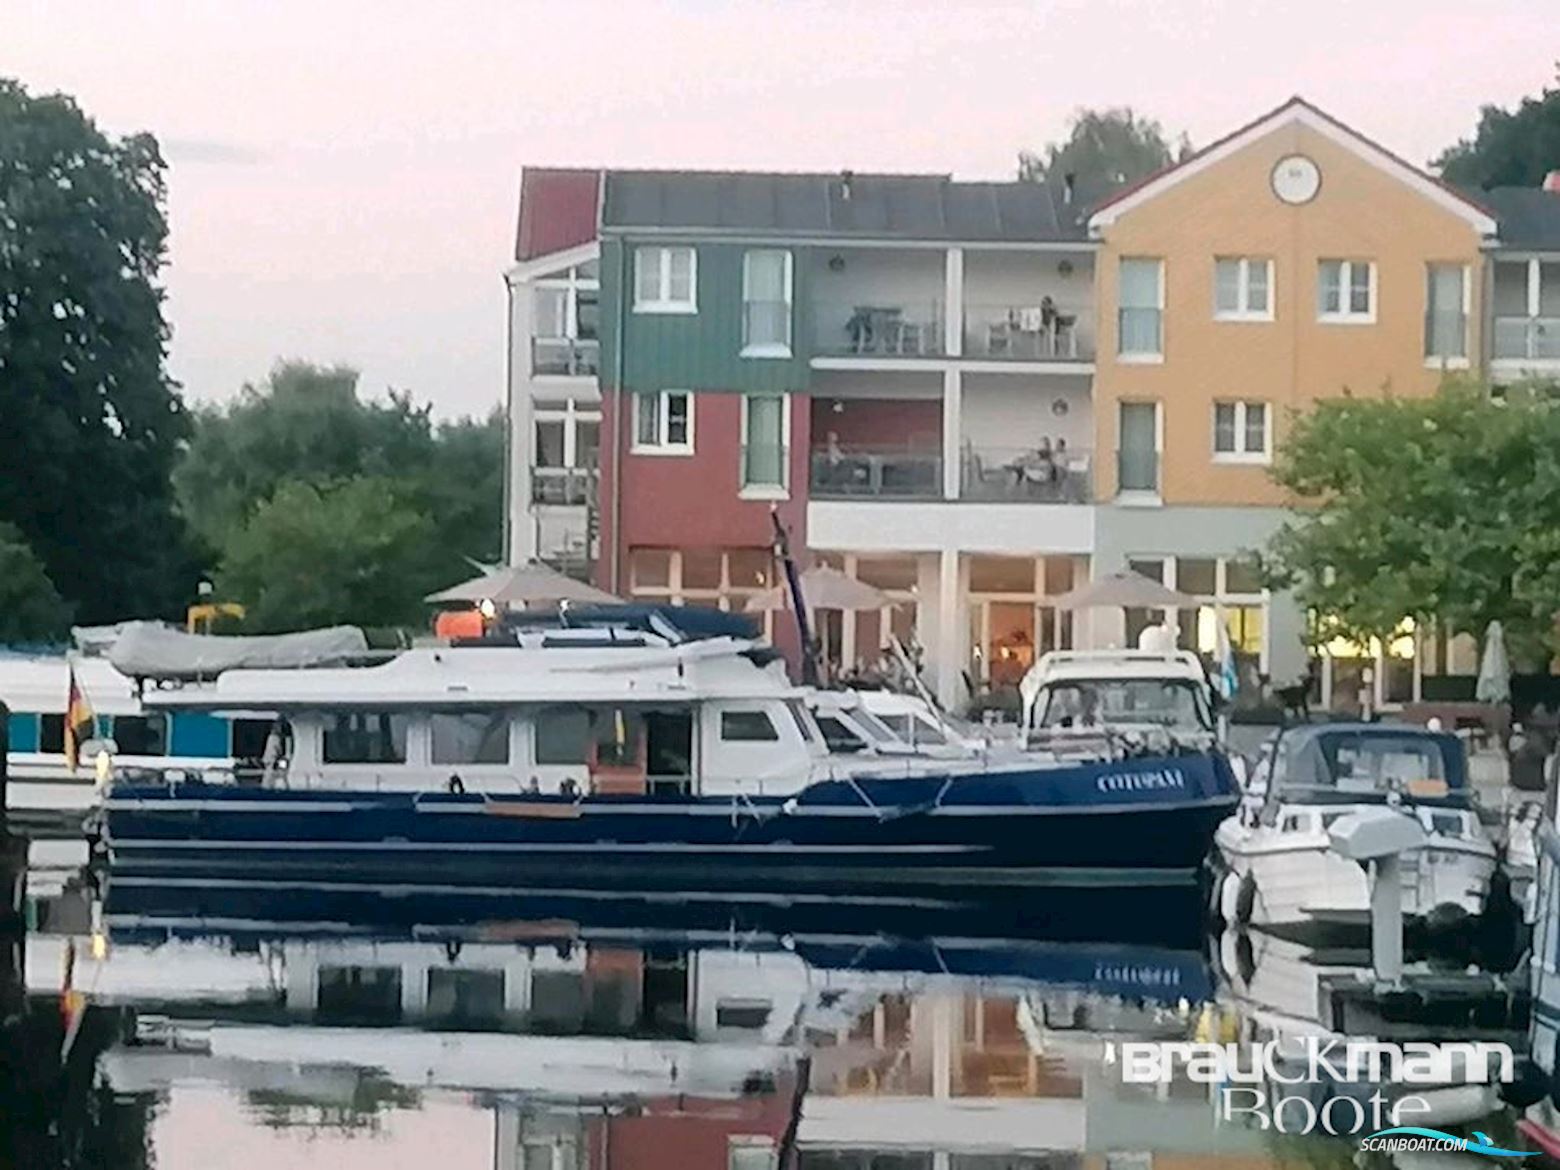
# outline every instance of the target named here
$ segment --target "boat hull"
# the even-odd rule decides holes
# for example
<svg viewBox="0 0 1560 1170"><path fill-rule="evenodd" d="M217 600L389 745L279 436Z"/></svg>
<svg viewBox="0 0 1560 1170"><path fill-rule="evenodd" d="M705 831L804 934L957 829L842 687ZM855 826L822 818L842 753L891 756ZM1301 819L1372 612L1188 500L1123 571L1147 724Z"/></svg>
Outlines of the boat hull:
<svg viewBox="0 0 1560 1170"><path fill-rule="evenodd" d="M551 880L609 886L851 890L876 887L1173 884L1194 881L1217 826L1235 804L1233 781L1222 757L1200 756L955 777L870 778L816 783L791 798L613 796L565 797L309 790L263 790L204 784L114 787L105 803L105 839L115 871L333 878L344 876L496 883Z"/></svg>

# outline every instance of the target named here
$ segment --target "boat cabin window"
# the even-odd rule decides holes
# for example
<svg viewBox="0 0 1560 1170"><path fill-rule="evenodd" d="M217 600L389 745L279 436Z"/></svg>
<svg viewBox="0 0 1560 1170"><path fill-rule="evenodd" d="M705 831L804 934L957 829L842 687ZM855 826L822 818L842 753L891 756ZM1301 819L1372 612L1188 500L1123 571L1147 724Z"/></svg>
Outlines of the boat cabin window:
<svg viewBox="0 0 1560 1170"><path fill-rule="evenodd" d="M427 1016L445 1027L484 1031L497 1029L505 1020L505 973L500 970L435 969L427 972Z"/></svg>
<svg viewBox="0 0 1560 1170"><path fill-rule="evenodd" d="M231 726L230 754L234 759L249 760L258 760L263 756L268 738L274 721L269 719L233 719Z"/></svg>
<svg viewBox="0 0 1560 1170"><path fill-rule="evenodd" d="M809 743L816 743L819 737L813 721L805 705L801 700L791 699L786 701L785 705L803 740Z"/></svg>
<svg viewBox="0 0 1560 1170"><path fill-rule="evenodd" d="M113 717L111 735L119 754L137 756L161 756L167 754L167 717L163 712L141 715L117 715Z"/></svg>
<svg viewBox="0 0 1560 1170"><path fill-rule="evenodd" d="M693 718L691 710L647 710L643 716L646 739L646 764L648 785L651 792L678 792L688 790L693 774Z"/></svg>
<svg viewBox="0 0 1560 1170"><path fill-rule="evenodd" d="M481 764L504 765L509 763L509 714L504 710L437 712L430 715L431 757L433 764Z"/></svg>
<svg viewBox="0 0 1560 1170"><path fill-rule="evenodd" d="M323 742L323 762L330 764L400 764L406 761L407 734L410 718L407 714L382 711L342 712L327 717Z"/></svg>
<svg viewBox="0 0 1560 1170"><path fill-rule="evenodd" d="M868 739L880 744L899 744L906 741L873 713L864 707L857 707L850 712L849 717L852 725L859 732L865 734Z"/></svg>
<svg viewBox="0 0 1560 1170"><path fill-rule="evenodd" d="M346 966L322 966L318 970L318 991L316 1005L316 1022L323 1025L354 1026L388 1026L400 1023L402 1016L402 980L400 967Z"/></svg>
<svg viewBox="0 0 1560 1170"><path fill-rule="evenodd" d="M45 713L40 716L38 752L60 755L64 750L64 715L56 713Z"/></svg>
<svg viewBox="0 0 1560 1170"><path fill-rule="evenodd" d="M1153 724L1181 731L1212 731L1211 714L1200 688L1189 680L1123 678L1119 679L1095 679L1053 683L1044 688L1038 723L1040 728L1056 729L1132 724Z"/></svg>
<svg viewBox="0 0 1560 1170"><path fill-rule="evenodd" d="M833 753L857 753L866 749L866 742L845 725L843 721L834 715L819 713L816 718L828 750Z"/></svg>
<svg viewBox="0 0 1560 1170"><path fill-rule="evenodd" d="M948 742L946 735L934 722L924 716L907 713L902 715L881 717L903 739L912 745L943 746Z"/></svg>
<svg viewBox="0 0 1560 1170"><path fill-rule="evenodd" d="M765 711L751 710L747 711L726 711L721 713L720 735L724 742L739 742L778 741L779 734Z"/></svg>
<svg viewBox="0 0 1560 1170"><path fill-rule="evenodd" d="M542 765L582 765L587 762L591 737L590 716L586 710L576 707L549 707L539 711L534 722L534 751L536 763Z"/></svg>
<svg viewBox="0 0 1560 1170"><path fill-rule="evenodd" d="M716 1027L722 1029L759 1030L766 1025L772 1012L772 1001L765 999L735 998L720 998L716 1005Z"/></svg>

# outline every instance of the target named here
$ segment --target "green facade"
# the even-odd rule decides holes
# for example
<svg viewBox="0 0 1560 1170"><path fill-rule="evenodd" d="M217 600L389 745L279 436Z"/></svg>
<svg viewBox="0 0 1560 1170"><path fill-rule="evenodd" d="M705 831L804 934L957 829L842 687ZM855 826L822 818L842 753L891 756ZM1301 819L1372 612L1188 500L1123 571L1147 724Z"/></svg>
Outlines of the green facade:
<svg viewBox="0 0 1560 1170"><path fill-rule="evenodd" d="M637 391L681 390L762 393L807 390L809 383L809 340L813 334L807 316L810 257L806 248L792 248L792 357L742 357L743 259L749 245L655 238L654 245L692 244L696 250L696 314L635 313L632 303L635 239L604 238L601 250L601 383L604 388Z"/></svg>

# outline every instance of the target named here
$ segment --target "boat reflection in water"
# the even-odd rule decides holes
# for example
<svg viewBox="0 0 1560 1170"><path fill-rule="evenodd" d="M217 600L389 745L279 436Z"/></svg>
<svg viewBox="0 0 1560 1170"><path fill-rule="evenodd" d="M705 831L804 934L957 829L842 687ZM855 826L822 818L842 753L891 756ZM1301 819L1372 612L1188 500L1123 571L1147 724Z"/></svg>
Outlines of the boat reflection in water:
<svg viewBox="0 0 1560 1170"><path fill-rule="evenodd" d="M225 1086L272 1123L365 1125L454 1100L492 1114L493 1166L558 1169L640 1166L767 1168L871 1147L905 1153L1082 1151L1089 1130L1081 1058L1098 1063L1101 1034L1180 1036L1211 987L1204 959L1191 945L1127 945L1009 935L1011 910L954 904L722 901L555 894L522 896L456 892L112 884L96 910L102 960L93 957L92 911L53 918L68 933L34 935L27 944L28 987L35 994L57 992L64 971L101 1012L124 1011L124 1041L102 1051L96 1067L118 1098L155 1100L170 1116L152 1124L154 1145L193 1086ZM861 926L893 922L891 933Z"/></svg>
<svg viewBox="0 0 1560 1170"><path fill-rule="evenodd" d="M29 1160L28 1166L357 1167L370 1134L373 1165L520 1170L990 1170L1097 1170L1354 1165L1352 1143L1277 1142L1272 1135L1215 1123L1207 1085L1128 1085L1102 1058L1109 1040L1194 1038L1216 993L1193 912L1132 943L1091 941L1084 925L1093 913L1095 938L1138 916L1100 903L1057 907L1049 920L1072 937L1023 928L1023 904L758 899L450 890L113 882L98 896L80 885L36 908L24 959L29 1000L52 1025L74 1013L88 1022L77 1045L78 1078L97 1087L69 1098L78 1125L111 1125L113 1156L96 1162Z"/></svg>

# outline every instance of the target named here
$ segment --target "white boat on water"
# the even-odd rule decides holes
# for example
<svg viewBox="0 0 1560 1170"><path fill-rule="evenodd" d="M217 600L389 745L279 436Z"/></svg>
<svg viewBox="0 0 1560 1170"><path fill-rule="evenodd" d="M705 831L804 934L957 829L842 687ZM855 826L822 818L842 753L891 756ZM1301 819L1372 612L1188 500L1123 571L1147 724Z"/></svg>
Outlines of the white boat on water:
<svg viewBox="0 0 1560 1170"><path fill-rule="evenodd" d="M1403 855L1403 905L1405 917L1443 926L1483 913L1496 862L1496 849L1482 827L1468 780L1463 745L1455 736L1412 726L1384 724L1329 724L1288 729L1251 779L1238 811L1218 828L1217 910L1226 923L1274 928L1363 927L1369 923L1370 883L1366 867L1332 850L1327 829L1341 817L1361 809L1391 807L1419 822L1427 843Z"/></svg>
<svg viewBox="0 0 1560 1170"><path fill-rule="evenodd" d="M1054 651L1041 656L1019 685L1023 706L1022 726L1029 746L1069 756L1107 752L1122 744L1163 745L1181 750L1212 750L1217 746L1214 693L1201 661L1188 650L1129 650Z"/></svg>

